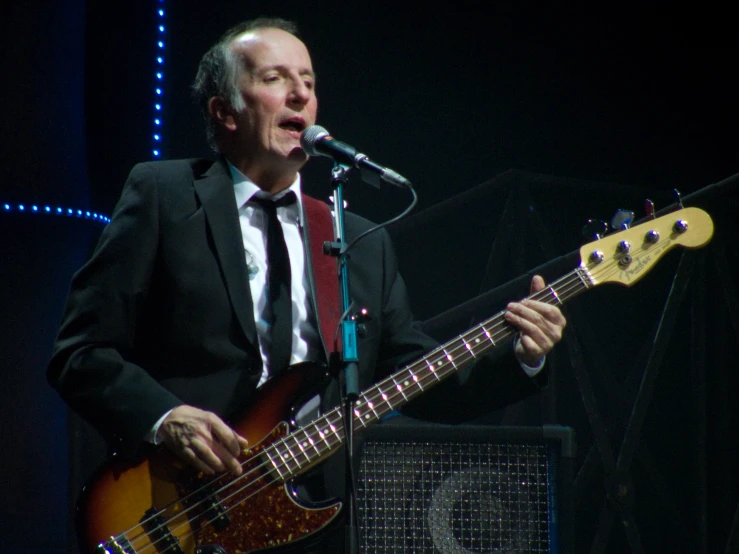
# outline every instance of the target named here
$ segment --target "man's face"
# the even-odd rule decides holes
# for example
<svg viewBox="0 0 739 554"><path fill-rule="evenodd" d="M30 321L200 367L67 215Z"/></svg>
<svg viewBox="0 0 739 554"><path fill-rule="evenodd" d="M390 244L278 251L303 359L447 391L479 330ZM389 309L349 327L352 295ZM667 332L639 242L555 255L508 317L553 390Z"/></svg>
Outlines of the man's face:
<svg viewBox="0 0 739 554"><path fill-rule="evenodd" d="M253 176L259 176L260 172L279 173L298 170L307 160L307 156L300 147L300 137L302 130L315 123L317 108L315 89L315 78L309 53L303 43L294 36L282 30L269 28L247 33L235 40L232 47L233 52L241 62L243 70L238 83L246 108L235 114L233 120L238 139L238 155Z"/></svg>

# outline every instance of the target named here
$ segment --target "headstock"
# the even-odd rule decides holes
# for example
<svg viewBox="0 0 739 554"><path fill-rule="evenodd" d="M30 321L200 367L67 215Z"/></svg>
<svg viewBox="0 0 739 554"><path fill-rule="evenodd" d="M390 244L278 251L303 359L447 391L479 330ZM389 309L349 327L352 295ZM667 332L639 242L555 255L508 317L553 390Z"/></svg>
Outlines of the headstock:
<svg viewBox="0 0 739 554"><path fill-rule="evenodd" d="M594 284L615 282L630 286L644 276L665 253L677 246L692 248L702 247L709 242L713 234L713 223L710 216L699 208L692 207L682 209L618 232L585 245L580 250L581 264L590 274Z"/></svg>

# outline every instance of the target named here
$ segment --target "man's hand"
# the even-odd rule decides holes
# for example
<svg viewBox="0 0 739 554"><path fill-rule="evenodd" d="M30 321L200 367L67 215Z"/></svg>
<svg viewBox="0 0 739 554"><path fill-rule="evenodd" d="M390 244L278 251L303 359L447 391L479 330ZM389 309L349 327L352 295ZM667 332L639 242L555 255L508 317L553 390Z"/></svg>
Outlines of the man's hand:
<svg viewBox="0 0 739 554"><path fill-rule="evenodd" d="M186 405L181 405L172 410L163 421L157 432L158 442L164 443L173 452L199 470L209 475L227 470L237 476L243 472L237 457L243 448L248 445L248 441L239 435L222 421L216 414Z"/></svg>
<svg viewBox="0 0 739 554"><path fill-rule="evenodd" d="M505 315L506 320L519 329L520 333L516 348L516 354L520 361L529 366L536 367L562 337L562 332L566 324L566 320L557 306L531 300L509 303ZM531 295L547 287L541 276L535 275L531 282Z"/></svg>

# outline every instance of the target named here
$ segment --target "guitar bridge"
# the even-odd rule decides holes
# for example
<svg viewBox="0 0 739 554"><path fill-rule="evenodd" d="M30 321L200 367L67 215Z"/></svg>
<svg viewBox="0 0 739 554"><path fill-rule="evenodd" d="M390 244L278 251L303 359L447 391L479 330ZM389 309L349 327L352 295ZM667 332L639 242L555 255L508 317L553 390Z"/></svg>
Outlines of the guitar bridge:
<svg viewBox="0 0 739 554"><path fill-rule="evenodd" d="M98 545L95 550L97 554L137 554L135 550L125 536L120 535L117 537L110 537L110 539Z"/></svg>

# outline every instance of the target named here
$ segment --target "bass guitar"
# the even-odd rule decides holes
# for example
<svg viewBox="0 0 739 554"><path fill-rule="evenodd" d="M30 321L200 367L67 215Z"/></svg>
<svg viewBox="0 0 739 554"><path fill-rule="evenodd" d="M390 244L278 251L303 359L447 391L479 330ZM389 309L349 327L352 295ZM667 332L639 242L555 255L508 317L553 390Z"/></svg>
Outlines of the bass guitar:
<svg viewBox="0 0 739 554"><path fill-rule="evenodd" d="M304 506L298 501L291 486L293 479L335 452L345 441L340 407L295 430L283 420L299 392L316 378L317 367L303 364L268 382L258 400L233 426L251 445L241 454L242 476L223 474L214 478L193 472L164 449L158 449L138 463L108 462L85 488L78 504L77 532L82 551L87 554L205 554L210 553L245 554L296 543L311 538L337 518L341 508L341 502ZM582 246L579 267L528 298L558 306L586 290L605 283L635 284L673 247L697 248L706 244L713 235L713 224L709 214L697 208L684 208ZM353 426L359 432L482 355L511 339L516 331L499 312L363 392L354 407Z"/></svg>

